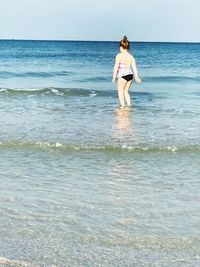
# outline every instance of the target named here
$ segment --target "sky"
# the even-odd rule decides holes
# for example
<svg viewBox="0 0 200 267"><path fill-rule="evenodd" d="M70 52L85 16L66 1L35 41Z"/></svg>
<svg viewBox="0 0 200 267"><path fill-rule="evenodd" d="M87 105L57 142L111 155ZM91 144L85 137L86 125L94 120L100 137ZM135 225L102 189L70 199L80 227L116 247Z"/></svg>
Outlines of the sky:
<svg viewBox="0 0 200 267"><path fill-rule="evenodd" d="M56 40L95 40L118 41L126 34L131 41L150 41L183 42L200 42L200 32L199 28L200 22L200 0L118 0L30 0L0 0L0 39L23 39Z"/></svg>

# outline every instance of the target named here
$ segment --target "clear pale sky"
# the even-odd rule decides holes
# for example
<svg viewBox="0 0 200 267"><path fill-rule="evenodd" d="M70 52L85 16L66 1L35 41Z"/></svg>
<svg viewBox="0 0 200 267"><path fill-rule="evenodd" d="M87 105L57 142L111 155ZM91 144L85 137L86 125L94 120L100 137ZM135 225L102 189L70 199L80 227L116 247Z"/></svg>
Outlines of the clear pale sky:
<svg viewBox="0 0 200 267"><path fill-rule="evenodd" d="M0 0L0 39L41 39L74 40L119 40L123 35L127 35L130 40L141 41L173 41L200 42L200 14L200 0L123 0L54 0Z"/></svg>

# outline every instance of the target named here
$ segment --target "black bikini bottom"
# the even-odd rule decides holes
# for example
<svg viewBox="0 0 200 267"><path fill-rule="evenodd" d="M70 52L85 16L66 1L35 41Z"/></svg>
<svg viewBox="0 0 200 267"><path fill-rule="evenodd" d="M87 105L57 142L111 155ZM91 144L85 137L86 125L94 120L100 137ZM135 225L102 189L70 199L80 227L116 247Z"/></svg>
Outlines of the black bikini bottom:
<svg viewBox="0 0 200 267"><path fill-rule="evenodd" d="M125 79L127 81L131 81L133 78L133 74L129 74L129 75L122 76L121 78Z"/></svg>

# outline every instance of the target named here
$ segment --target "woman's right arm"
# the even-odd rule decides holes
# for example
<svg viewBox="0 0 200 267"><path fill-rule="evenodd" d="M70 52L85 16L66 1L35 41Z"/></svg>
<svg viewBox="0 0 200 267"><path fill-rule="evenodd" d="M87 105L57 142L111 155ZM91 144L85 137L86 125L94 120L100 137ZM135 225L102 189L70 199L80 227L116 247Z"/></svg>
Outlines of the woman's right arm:
<svg viewBox="0 0 200 267"><path fill-rule="evenodd" d="M112 82L115 82L115 78L116 79L119 66L120 61L119 56L119 54L116 56L115 63L113 71L113 77Z"/></svg>

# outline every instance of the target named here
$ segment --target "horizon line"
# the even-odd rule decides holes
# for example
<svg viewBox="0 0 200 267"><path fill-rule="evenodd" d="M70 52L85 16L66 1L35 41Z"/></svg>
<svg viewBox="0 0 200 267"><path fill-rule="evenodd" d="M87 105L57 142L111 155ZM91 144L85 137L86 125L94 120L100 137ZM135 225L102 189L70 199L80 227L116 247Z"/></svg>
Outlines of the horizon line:
<svg viewBox="0 0 200 267"><path fill-rule="evenodd" d="M92 40L70 39L32 39L14 38L0 38L0 41L44 41L51 42L49 41L66 42L119 42L119 40ZM129 40L130 42L143 43L188 43L192 44L192 43L196 44L200 43L200 41L158 41L138 40L132 41L134 40Z"/></svg>

